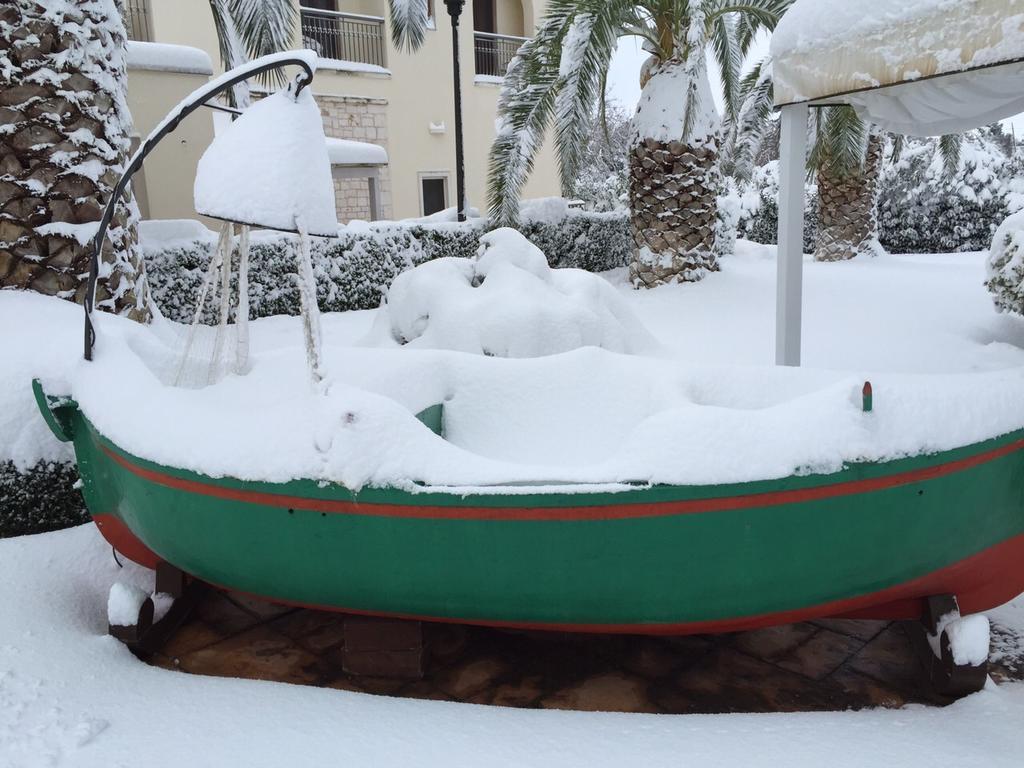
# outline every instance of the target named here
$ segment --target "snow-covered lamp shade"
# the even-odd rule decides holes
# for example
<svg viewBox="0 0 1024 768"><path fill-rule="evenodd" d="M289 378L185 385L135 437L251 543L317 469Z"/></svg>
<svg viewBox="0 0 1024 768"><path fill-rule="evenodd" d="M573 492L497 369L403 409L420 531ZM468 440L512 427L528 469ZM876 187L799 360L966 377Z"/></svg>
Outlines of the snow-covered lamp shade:
<svg viewBox="0 0 1024 768"><path fill-rule="evenodd" d="M776 104L852 104L865 119L887 130L910 135L937 135L959 132L1024 112L1024 0L797 0L780 21L771 43Z"/></svg>
<svg viewBox="0 0 1024 768"><path fill-rule="evenodd" d="M303 229L310 235L335 237L338 230L334 187L326 142L319 110L309 90L304 88L297 97L286 89L257 102L217 136L199 161L194 188L195 209L198 213L214 218L270 229L295 232Z"/></svg>

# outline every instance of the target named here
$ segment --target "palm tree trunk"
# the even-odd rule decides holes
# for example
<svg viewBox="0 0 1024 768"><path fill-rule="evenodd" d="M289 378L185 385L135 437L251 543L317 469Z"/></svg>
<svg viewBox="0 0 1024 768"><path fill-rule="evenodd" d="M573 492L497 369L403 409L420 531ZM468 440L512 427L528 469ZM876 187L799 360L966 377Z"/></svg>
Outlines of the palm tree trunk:
<svg viewBox="0 0 1024 768"><path fill-rule="evenodd" d="M52 6L27 0L0 7L0 58L10 61L0 72L0 288L21 288L80 302L84 300L91 250L90 240L130 151L131 120L126 100L125 30L114 0L84 0ZM130 191L117 209L103 253L95 306L143 320L149 318L149 297L137 242L137 209Z"/></svg>
<svg viewBox="0 0 1024 768"><path fill-rule="evenodd" d="M881 250L878 238L876 205L877 201L877 183L883 160L884 140L880 133L872 133L868 138L865 161L863 167L852 173L842 174L830 170L825 164L817 172L819 211L819 225L815 250L815 261L837 261L850 259L862 254L878 254Z"/></svg>
<svg viewBox="0 0 1024 768"><path fill-rule="evenodd" d="M714 251L717 211L717 198L721 184L719 165L719 137L717 128L712 131L700 131L689 140L665 141L662 135L655 138L638 135L629 157L630 173L629 191L632 229L636 250L630 268L630 279L636 287L652 287L668 283L699 281L710 271L718 271L718 262ZM644 90L657 85L654 81L660 77L678 78L678 68L686 65L676 62L669 62L655 69ZM648 107L642 99L637 118L638 126L650 122L641 112L646 108L660 109L661 105L654 99ZM685 128L680 120L679 125L671 127L676 135L682 136ZM706 98L710 99L710 85L701 82L699 88L707 90ZM690 96L686 92L678 94L678 100L684 102ZM680 113L679 108L662 111ZM700 77L706 79L706 71L700 71Z"/></svg>

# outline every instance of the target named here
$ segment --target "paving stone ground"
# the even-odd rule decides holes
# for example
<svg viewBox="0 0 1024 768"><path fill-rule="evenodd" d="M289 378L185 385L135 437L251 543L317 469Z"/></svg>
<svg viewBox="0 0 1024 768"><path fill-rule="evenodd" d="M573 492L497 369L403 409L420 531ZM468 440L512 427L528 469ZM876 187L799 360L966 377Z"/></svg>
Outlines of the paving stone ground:
<svg viewBox="0 0 1024 768"><path fill-rule="evenodd" d="M663 638L524 632L441 624L424 624L424 678L412 680L348 676L342 669L343 615L277 606L207 589L191 617L150 661L159 666L195 674L270 680L386 695L519 707L631 712L682 713L816 711L949 703L927 691L906 625L901 623L825 620L724 635ZM1011 659L992 664L994 680L1024 679L1024 670Z"/></svg>

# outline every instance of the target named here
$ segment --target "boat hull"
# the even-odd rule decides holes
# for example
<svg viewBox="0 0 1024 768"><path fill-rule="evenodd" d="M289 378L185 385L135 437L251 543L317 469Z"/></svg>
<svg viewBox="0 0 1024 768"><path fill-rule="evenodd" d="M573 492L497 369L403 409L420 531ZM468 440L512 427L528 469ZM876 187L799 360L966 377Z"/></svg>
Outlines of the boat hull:
<svg viewBox="0 0 1024 768"><path fill-rule="evenodd" d="M59 418L74 441L88 507L104 535L125 555L150 567L162 559L205 582L284 603L356 613L553 630L671 634L737 630L820 617L909 618L920 616L924 597L955 593L966 613L993 608L1024 591L1024 431L954 451L879 464L856 464L838 473L732 485L646 488L616 493L458 494L377 489L359 491L307 481L274 484L212 478L139 460L102 437L72 404Z"/></svg>

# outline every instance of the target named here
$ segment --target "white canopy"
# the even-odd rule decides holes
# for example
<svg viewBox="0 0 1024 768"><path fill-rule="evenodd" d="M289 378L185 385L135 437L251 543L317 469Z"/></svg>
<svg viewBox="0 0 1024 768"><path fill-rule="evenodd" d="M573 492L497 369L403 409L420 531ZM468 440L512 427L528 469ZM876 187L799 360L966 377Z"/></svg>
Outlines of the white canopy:
<svg viewBox="0 0 1024 768"><path fill-rule="evenodd" d="M1024 0L797 0L784 15L771 41L775 103L781 107L781 137L776 338L776 362L782 365L799 365L801 356L804 180L809 106L851 104L865 119L886 130L913 135L937 135L962 132L1024 111Z"/></svg>
<svg viewBox="0 0 1024 768"><path fill-rule="evenodd" d="M1024 89L1020 88L1024 71L1024 0L797 0L784 16L773 37L771 47L776 104L851 104L869 121L889 131L915 135L935 135L958 132L1024 112Z"/></svg>

